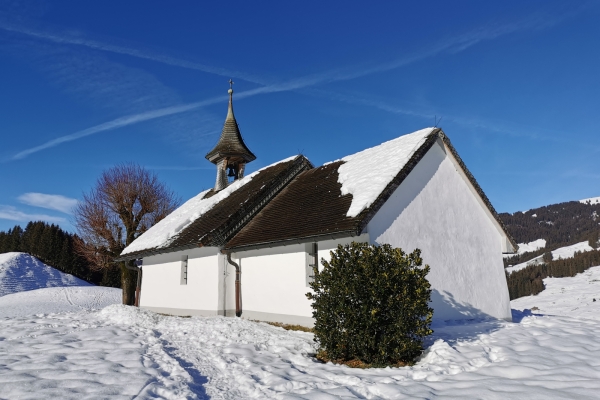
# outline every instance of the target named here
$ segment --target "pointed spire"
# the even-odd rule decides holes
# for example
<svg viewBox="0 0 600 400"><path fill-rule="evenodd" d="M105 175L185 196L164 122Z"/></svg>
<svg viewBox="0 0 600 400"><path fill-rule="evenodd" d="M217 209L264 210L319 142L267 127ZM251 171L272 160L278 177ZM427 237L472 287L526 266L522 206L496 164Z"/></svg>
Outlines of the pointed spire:
<svg viewBox="0 0 600 400"><path fill-rule="evenodd" d="M206 158L213 163L218 164L223 158L238 159L245 164L256 159L256 157L247 147L243 140L236 120L233 111L233 102L232 98L233 92L232 86L234 81L230 80L229 98L228 110L223 129L219 140L213 150L206 154Z"/></svg>
<svg viewBox="0 0 600 400"><path fill-rule="evenodd" d="M228 91L229 97L228 112L226 117L226 121L227 119L231 119L235 120L235 118L233 112L232 98L233 92L232 86L234 82L231 79L229 80L230 88Z"/></svg>

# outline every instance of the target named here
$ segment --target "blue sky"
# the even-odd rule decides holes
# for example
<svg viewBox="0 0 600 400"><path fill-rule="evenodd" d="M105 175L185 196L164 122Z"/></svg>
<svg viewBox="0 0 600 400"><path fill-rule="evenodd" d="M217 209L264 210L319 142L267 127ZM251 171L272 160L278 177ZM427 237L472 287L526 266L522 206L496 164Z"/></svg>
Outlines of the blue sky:
<svg viewBox="0 0 600 400"><path fill-rule="evenodd" d="M484 2L479 1L379 2L162 2L0 1L0 230L41 218L73 231L70 209L93 185L103 170L120 163L135 162L154 170L184 201L214 184L215 167L203 157L217 141L226 114L228 79L234 79L236 117L248 146L259 157L246 168L249 172L294 154L304 153L316 166L434 124L436 118L498 211L511 212L562 201L600 196L600 146L597 127L600 53L600 2L520 1Z"/></svg>

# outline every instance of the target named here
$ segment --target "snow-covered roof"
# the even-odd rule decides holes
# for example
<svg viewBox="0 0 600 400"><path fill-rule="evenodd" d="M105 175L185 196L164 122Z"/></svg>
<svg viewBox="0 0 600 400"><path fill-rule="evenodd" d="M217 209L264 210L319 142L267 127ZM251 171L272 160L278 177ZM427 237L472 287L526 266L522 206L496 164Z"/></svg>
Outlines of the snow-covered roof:
<svg viewBox="0 0 600 400"><path fill-rule="evenodd" d="M411 133L305 172L300 175L262 210L260 214L226 244L225 248L236 249L267 246L277 242L304 241L312 240L318 236L355 236L360 235L364 227L434 144L438 140L442 140L452 154L477 193L516 251L518 247L507 232L493 207L441 129L437 128L426 128L421 130Z"/></svg>
<svg viewBox="0 0 600 400"><path fill-rule="evenodd" d="M379 145L342 158L343 163L338 170L338 182L342 184L341 195L352 194L352 203L347 212L347 217L354 217L373 203L381 193L404 167L413 155L422 145L435 128L426 128L383 143Z"/></svg>
<svg viewBox="0 0 600 400"><path fill-rule="evenodd" d="M224 189L215 193L212 189L204 191L192 198L144 233L122 251L120 259L129 259L153 253L160 253L167 249L172 250L179 248L200 245L203 239L216 230L227 228L232 219L240 210L243 206L247 209L253 209L247 205L252 204L258 198L275 195L273 184L278 183L280 179L291 179L298 173L312 166L304 156L293 156L277 162L261 169L241 179L234 182ZM251 215L250 211L243 211L245 216ZM215 245L214 241L203 245Z"/></svg>

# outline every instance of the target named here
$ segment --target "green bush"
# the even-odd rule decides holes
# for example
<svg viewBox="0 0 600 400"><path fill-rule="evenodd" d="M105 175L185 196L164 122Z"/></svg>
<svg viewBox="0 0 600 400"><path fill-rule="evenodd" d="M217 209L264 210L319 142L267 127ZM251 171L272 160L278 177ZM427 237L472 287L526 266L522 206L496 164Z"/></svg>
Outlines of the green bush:
<svg viewBox="0 0 600 400"><path fill-rule="evenodd" d="M338 362L358 360L368 364L380 366L411 362L421 353L423 338L433 332L430 328L433 311L429 306L431 292L430 285L425 277L429 271L429 265L421 268L422 262L419 248L407 255L402 250L389 245L377 246L354 242L350 245L339 245L337 250L331 252L331 262L321 260L324 267L321 272L315 271L315 279L310 285L315 293L307 293L307 297L312 300L315 338L320 347L320 354L326 354L324 358Z"/></svg>

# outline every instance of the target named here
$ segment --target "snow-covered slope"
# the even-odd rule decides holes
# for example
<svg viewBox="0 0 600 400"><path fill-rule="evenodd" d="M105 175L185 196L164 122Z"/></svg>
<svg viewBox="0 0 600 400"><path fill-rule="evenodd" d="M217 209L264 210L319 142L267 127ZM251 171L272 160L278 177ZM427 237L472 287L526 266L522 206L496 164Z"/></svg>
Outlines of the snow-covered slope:
<svg viewBox="0 0 600 400"><path fill-rule="evenodd" d="M537 240L527 243L518 243L518 250L516 254L522 254L526 252L531 252L545 247L546 245L546 240L544 239L537 239ZM514 256L514 254L505 254L504 256L505 258Z"/></svg>
<svg viewBox="0 0 600 400"><path fill-rule="evenodd" d="M43 263L36 258L26 253L11 252L0 254L0 296L3 296L14 293L42 288L51 287L78 286L90 286L92 285L69 274L63 273Z"/></svg>
<svg viewBox="0 0 600 400"><path fill-rule="evenodd" d="M600 204L600 197L593 197L595 198L590 198L579 200L580 203L584 203L584 204L589 202L591 204Z"/></svg>
<svg viewBox="0 0 600 400"><path fill-rule="evenodd" d="M595 250L589 245L588 241L583 241L585 242L580 242L573 245L562 247L552 251L553 259L557 259L562 258L562 259L569 258L573 257L576 251L584 252L589 251ZM533 265L541 263L543 260L543 254L526 262L519 264L506 268L507 273L511 273L523 269L529 265Z"/></svg>
<svg viewBox="0 0 600 400"><path fill-rule="evenodd" d="M546 240L544 239L537 239L537 240L527 243L520 243L518 244L519 248L517 254L522 254L522 253L534 251L545 247L546 245Z"/></svg>
<svg viewBox="0 0 600 400"><path fill-rule="evenodd" d="M573 277L557 278L549 278L543 279L546 289L537 295L518 298L511 302L512 307L520 309L530 309L534 307L539 308L534 312L544 314L566 316L590 319L600 320L600 266L589 269Z"/></svg>

